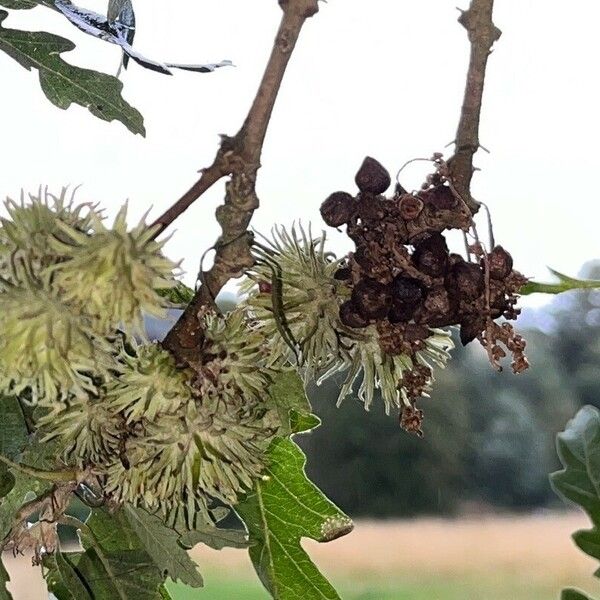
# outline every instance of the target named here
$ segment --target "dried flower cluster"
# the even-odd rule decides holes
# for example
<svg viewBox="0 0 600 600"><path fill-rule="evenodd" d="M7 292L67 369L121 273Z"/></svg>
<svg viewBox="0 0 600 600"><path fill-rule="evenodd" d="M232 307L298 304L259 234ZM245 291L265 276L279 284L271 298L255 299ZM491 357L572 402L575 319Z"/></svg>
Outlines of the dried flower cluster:
<svg viewBox="0 0 600 600"><path fill-rule="evenodd" d="M340 306L340 318L345 325L359 331L375 325L379 334L379 345L386 356L405 355L413 359L431 335L431 328L459 325L461 341L464 345L477 338L488 350L492 363L498 367L498 359L506 355L499 341L513 354L513 371L520 372L529 366L523 353L525 342L507 322L501 326L493 321L498 318L515 319L519 312L515 307L519 290L527 280L513 269L512 256L499 245L487 253L479 242L471 245L467 259L450 252L442 232L448 229L472 230L473 224L469 210L454 189L447 175L447 164L436 154L433 159L437 168L418 193L407 193L399 184L390 199L383 195L392 182L389 174L381 164L367 156L355 178L360 192L354 197L345 192L335 192L322 203L321 213L326 223L334 228L344 225L355 246L346 263L335 275L351 290L350 298ZM402 422L410 430L422 415L412 405L427 387L430 374L423 366L412 370L403 383L411 405L402 416Z"/></svg>

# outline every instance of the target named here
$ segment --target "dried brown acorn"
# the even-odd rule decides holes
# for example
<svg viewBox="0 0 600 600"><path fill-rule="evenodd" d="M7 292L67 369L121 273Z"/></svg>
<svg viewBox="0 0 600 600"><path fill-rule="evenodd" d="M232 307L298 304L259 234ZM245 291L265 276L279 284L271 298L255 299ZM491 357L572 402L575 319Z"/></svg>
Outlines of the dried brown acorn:
<svg viewBox="0 0 600 600"><path fill-rule="evenodd" d="M322 204L320 210L322 217L326 224L332 227L338 227L349 222L353 216L356 208L354 198L346 192L333 192Z"/></svg>
<svg viewBox="0 0 600 600"><path fill-rule="evenodd" d="M440 185L419 193L418 196L427 204L438 210L451 210L457 206L457 200L449 186Z"/></svg>
<svg viewBox="0 0 600 600"><path fill-rule="evenodd" d="M399 206L400 216L407 221L416 219L419 216L423 209L424 204L422 200L411 194L403 194L399 200Z"/></svg>
<svg viewBox="0 0 600 600"><path fill-rule="evenodd" d="M371 320L378 320L386 317L390 308L392 297L389 287L373 279L368 278L362 280L354 286L351 297L360 314L366 319Z"/></svg>
<svg viewBox="0 0 600 600"><path fill-rule="evenodd" d="M355 305L352 301L345 301L340 307L340 319L342 323L348 327L355 328L364 328L369 324L367 319L362 316Z"/></svg>
<svg viewBox="0 0 600 600"><path fill-rule="evenodd" d="M423 301L424 297L422 284L411 278L397 276L391 284L392 300L390 311L388 317L392 323L409 321Z"/></svg>
<svg viewBox="0 0 600 600"><path fill-rule="evenodd" d="M449 263L449 254L447 244L445 238L439 233L435 233L416 245L412 258L413 262L421 272L433 277L439 277L444 275L447 271Z"/></svg>
<svg viewBox="0 0 600 600"><path fill-rule="evenodd" d="M505 279L511 272L513 268L513 260L510 254L501 246L496 246L488 255L488 260L490 275L491 278L499 280Z"/></svg>
<svg viewBox="0 0 600 600"><path fill-rule="evenodd" d="M458 293L460 298L466 298L470 300L474 300L482 295L484 291L484 274L479 264L463 262L460 262L452 267L449 277L449 283Z"/></svg>
<svg viewBox="0 0 600 600"><path fill-rule="evenodd" d="M371 157L366 157L355 177L355 181L360 191L364 193L369 193L377 195L382 194L386 191L391 184L391 178L388 171L378 161Z"/></svg>

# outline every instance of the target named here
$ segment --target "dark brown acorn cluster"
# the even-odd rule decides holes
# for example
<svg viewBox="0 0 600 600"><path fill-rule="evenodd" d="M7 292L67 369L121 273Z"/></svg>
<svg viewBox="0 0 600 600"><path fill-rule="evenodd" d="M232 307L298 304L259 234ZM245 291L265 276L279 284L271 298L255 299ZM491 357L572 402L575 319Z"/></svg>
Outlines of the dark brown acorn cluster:
<svg viewBox="0 0 600 600"><path fill-rule="evenodd" d="M347 327L362 328L372 324L377 326L381 348L388 354L413 354L421 348L432 327L460 326L460 337L464 346L476 338L487 348L492 363L499 369L499 359L507 354L499 344L503 343L513 356L513 371L520 372L527 368L527 361L523 354L525 343L508 322L500 326L493 321L498 318L515 319L520 311L515 306L519 291L527 279L514 270L512 256L499 245L487 253L479 242L470 246L468 259L450 252L442 232L451 228L467 232L473 229L472 214L455 191L447 174L446 163L437 155L434 159L437 169L418 193L407 193L399 184L390 198L383 196L392 183L389 173L378 161L367 156L354 179L360 191L355 197L345 192L335 192L322 203L321 212L324 222L333 227L345 226L356 247L336 276L351 288L351 298L340 307L340 319ZM415 397L429 374L415 372L402 383L414 388Z"/></svg>

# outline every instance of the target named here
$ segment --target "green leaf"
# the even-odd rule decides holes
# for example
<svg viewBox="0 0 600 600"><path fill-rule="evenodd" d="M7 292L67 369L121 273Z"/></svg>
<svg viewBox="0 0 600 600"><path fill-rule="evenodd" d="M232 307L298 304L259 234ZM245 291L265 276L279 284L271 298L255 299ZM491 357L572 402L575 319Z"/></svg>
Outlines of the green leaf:
<svg viewBox="0 0 600 600"><path fill-rule="evenodd" d="M321 423L320 418L313 414L307 413L299 412L294 409L290 410L290 425L292 433L303 433L308 432L318 427Z"/></svg>
<svg viewBox="0 0 600 600"><path fill-rule="evenodd" d="M6 584L11 580L6 569L0 557L0 600L13 600L12 595L7 591Z"/></svg>
<svg viewBox="0 0 600 600"><path fill-rule="evenodd" d="M0 6L10 9L31 9L42 3L35 0L0 0Z"/></svg>
<svg viewBox="0 0 600 600"><path fill-rule="evenodd" d="M95 509L91 514L85 525L80 523L80 538L85 551L69 554L69 562L79 579L85 586L94 600L162 600L164 596L161 590L165 577L147 551L145 546L129 522L123 511L113 514L103 509ZM48 581L54 585L57 580L56 571L51 568L46 575ZM67 585L70 592L74 591Z"/></svg>
<svg viewBox="0 0 600 600"><path fill-rule="evenodd" d="M113 22L119 17L122 12L127 6L132 8L132 4L131 0L109 0L107 12L108 21Z"/></svg>
<svg viewBox="0 0 600 600"><path fill-rule="evenodd" d="M549 268L550 272L559 280L557 283L542 283L530 281L521 288L519 292L522 295L527 295L537 293L558 294L567 291L579 289L589 289L600 288L600 280L582 280L573 278L563 274L553 269Z"/></svg>
<svg viewBox="0 0 600 600"><path fill-rule="evenodd" d="M12 460L16 458L24 449L28 442L28 431L24 416L17 398L10 396L0 396L0 414L2 417L0 420L0 454ZM0 498L7 496L13 488L16 482L16 478L5 463L0 463Z"/></svg>
<svg viewBox="0 0 600 600"><path fill-rule="evenodd" d="M302 380L296 371L291 370L276 374L269 389L270 401L278 416L278 422L282 424L278 432L280 436L284 437L294 433L304 432L314 428L320 424L318 418L311 414L312 408L306 394Z"/></svg>
<svg viewBox="0 0 600 600"><path fill-rule="evenodd" d="M161 600L172 600L172 597L164 584L159 587L159 592Z"/></svg>
<svg viewBox="0 0 600 600"><path fill-rule="evenodd" d="M159 589L162 583L162 578L159 572L144 552L133 550L109 553L104 553L93 548L89 548L86 552L75 555L72 559L81 578L91 590L94 600L158 600L162 598Z"/></svg>
<svg viewBox="0 0 600 600"><path fill-rule="evenodd" d="M43 559L43 565L45 569L44 576L48 590L52 594L59 600L77 600L69 590L62 578L57 566L56 555L46 555Z"/></svg>
<svg viewBox="0 0 600 600"><path fill-rule="evenodd" d="M80 578L77 572L67 556L60 552L57 552L55 558L56 567L61 577L65 587L69 592L74 600L94 600L86 587Z"/></svg>
<svg viewBox="0 0 600 600"><path fill-rule="evenodd" d="M571 588L563 590L561 596L561 600L592 600L590 597L583 593L578 590Z"/></svg>
<svg viewBox="0 0 600 600"><path fill-rule="evenodd" d="M26 496L31 492L37 497L50 489L52 484L48 481L37 479L15 469L11 471L15 479L15 484L8 494L0 502L0 542L4 540L11 530L16 513L23 504ZM50 442L42 444L35 442L26 448L22 456L21 463L35 469L51 469L55 468L56 452L56 446Z"/></svg>
<svg viewBox="0 0 600 600"><path fill-rule="evenodd" d="M226 547L237 548L247 548L249 544L247 531L244 529L229 529L217 527L213 521L206 517L202 511L198 511L194 517L194 524L193 528L189 528L185 521L184 515L178 520L174 527L180 535L178 542L181 546L188 550L201 543L206 545L216 550L220 550ZM230 512L226 510L226 515ZM221 520L217 518L214 520Z"/></svg>
<svg viewBox="0 0 600 600"><path fill-rule="evenodd" d="M551 483L558 494L582 507L590 517L594 526L593 529L577 531L573 536L575 543L583 552L600 561L600 410L591 406L584 406L567 425L564 432L557 435L557 450L564 469L551 475ZM585 595L575 590L570 589L563 592L562 600L590 600ZM599 577L600 569L594 574Z"/></svg>
<svg viewBox="0 0 600 600"><path fill-rule="evenodd" d="M276 439L269 448L268 455L270 466L266 471L263 480L257 482L253 491L235 507L248 528L251 542L255 543L248 549L254 566L262 582L275 600L324 600L340 599L338 594L312 562L299 543L304 536L322 542L330 541L350 532L353 527L351 520L323 495L321 491L307 479L304 470L306 459L301 450L289 439Z"/></svg>
<svg viewBox="0 0 600 600"><path fill-rule="evenodd" d="M578 504L585 509L595 525L600 524L600 412L597 408L585 405L567 425L564 432L559 433L557 437L557 450L564 469L551 475L551 482L556 491L567 499Z"/></svg>
<svg viewBox="0 0 600 600"><path fill-rule="evenodd" d="M39 78L42 89L49 100L59 108L66 109L74 102L88 109L95 116L106 121L119 120L132 132L145 135L142 115L122 98L121 93L123 86L122 82L113 76L74 66L64 61L59 54L73 50L75 46L70 40L45 32L30 32L5 28L1 25L9 13L0 10L0 49L10 56L28 70L35 69L39 71Z"/></svg>
<svg viewBox="0 0 600 600"><path fill-rule="evenodd" d="M0 499L1 499L8 495L15 485L16 481L15 477L6 465L2 463L0 466Z"/></svg>
<svg viewBox="0 0 600 600"><path fill-rule="evenodd" d="M24 416L19 402L17 398L12 396L0 396L0 414L2 417L0 420L0 453L10 459L14 459L26 448L28 441L28 431Z"/></svg>
<svg viewBox="0 0 600 600"><path fill-rule="evenodd" d="M153 560L155 564L164 575L169 577L174 581L180 581L192 587L203 587L203 581L196 564L191 559L183 547L178 542L180 536L177 531L169 527L158 517L142 509L128 506L124 510L130 525L144 545L146 550Z"/></svg>

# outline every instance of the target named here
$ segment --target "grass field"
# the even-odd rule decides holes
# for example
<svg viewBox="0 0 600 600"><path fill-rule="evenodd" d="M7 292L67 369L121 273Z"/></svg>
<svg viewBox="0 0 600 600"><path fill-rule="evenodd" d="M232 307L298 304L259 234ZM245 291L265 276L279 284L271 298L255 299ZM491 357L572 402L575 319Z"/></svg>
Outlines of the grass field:
<svg viewBox="0 0 600 600"><path fill-rule="evenodd" d="M483 516L452 520L420 519L409 521L359 522L351 535L326 545L305 541L304 545L321 569L333 582L344 600L549 600L558 598L560 589L567 585L578 585L600 599L600 583L592 577L597 564L577 550L570 539L571 532L589 525L586 516L577 514L546 514L526 517ZM206 587L202 590L188 590L180 586L170 586L177 600L265 600L269 597L262 589L244 552L229 550L218 552L198 547L192 553L205 578ZM42 600L44 595L23 563L8 562L16 591L15 600Z"/></svg>

